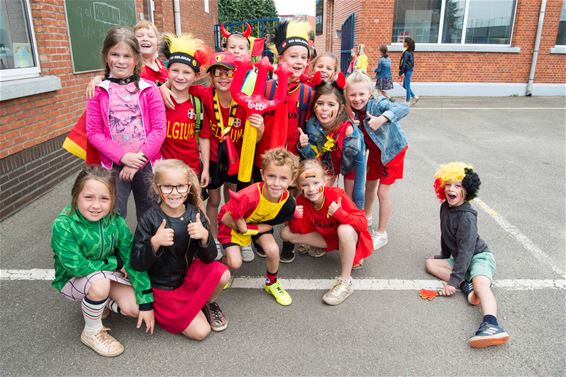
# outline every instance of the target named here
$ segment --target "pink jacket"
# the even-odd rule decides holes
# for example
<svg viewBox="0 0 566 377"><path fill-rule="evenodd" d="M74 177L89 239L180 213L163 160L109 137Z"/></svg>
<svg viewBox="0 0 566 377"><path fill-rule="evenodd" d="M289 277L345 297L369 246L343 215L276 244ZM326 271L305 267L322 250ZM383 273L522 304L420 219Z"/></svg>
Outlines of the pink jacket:
<svg viewBox="0 0 566 377"><path fill-rule="evenodd" d="M111 170L113 163L118 164L126 152L122 147L112 140L109 124L109 91L110 81L106 80L97 85L94 97L88 100L87 104L86 127L88 141L100 152L101 166ZM166 135L166 121L164 104L158 87L140 78L139 85L139 102L146 138L142 146L141 150L151 163L161 159L160 149Z"/></svg>

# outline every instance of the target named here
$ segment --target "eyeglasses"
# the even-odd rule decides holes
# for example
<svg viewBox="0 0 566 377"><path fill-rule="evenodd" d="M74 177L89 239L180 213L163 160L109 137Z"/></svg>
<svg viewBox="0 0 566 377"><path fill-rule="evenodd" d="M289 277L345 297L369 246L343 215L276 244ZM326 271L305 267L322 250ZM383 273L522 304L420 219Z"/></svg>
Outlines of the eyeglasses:
<svg viewBox="0 0 566 377"><path fill-rule="evenodd" d="M214 68L212 71L213 77L221 77L223 73L224 74L229 78L232 78L234 74L234 70L230 69L222 68Z"/></svg>
<svg viewBox="0 0 566 377"><path fill-rule="evenodd" d="M175 185L177 186L169 185L157 185L161 192L161 193L166 194L171 194L173 191L173 189L176 189L177 193L180 194L185 194L189 191L190 185L188 184L185 184L181 185Z"/></svg>

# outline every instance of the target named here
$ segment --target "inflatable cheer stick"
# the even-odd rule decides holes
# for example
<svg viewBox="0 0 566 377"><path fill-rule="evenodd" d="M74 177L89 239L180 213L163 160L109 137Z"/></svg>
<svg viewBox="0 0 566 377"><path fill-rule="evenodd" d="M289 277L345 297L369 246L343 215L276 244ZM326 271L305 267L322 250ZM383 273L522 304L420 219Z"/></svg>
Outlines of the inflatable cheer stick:
<svg viewBox="0 0 566 377"><path fill-rule="evenodd" d="M247 110L248 119L245 124L239 167L238 178L241 182L249 182L251 178L257 139L257 128L250 126L249 115L254 114L262 114L275 108L281 104L285 99L287 88L287 81L286 76L283 85L278 85L277 92L272 100L267 100L264 96L268 72L273 70L268 58L264 57L261 61L255 64L258 69L256 81L252 95L245 95L241 90L246 74L252 67L250 60L236 61L236 69L231 87L231 93L233 98L240 106L244 106ZM281 64L277 71L284 75L290 73L285 64Z"/></svg>

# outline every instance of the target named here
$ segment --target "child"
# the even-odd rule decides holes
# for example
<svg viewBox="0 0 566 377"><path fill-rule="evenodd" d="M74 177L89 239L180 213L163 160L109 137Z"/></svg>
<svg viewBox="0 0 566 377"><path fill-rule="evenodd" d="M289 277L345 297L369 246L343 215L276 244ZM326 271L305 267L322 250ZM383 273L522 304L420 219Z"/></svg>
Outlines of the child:
<svg viewBox="0 0 566 377"><path fill-rule="evenodd" d="M310 52L308 42L310 27L309 22L293 19L279 23L275 37L275 41L279 55L279 63L286 63L292 72L288 79L287 97L285 103L273 111L265 113L265 131L262 140L257 144L254 179L257 183L261 178L258 173L261 162L260 157L264 151L276 147L287 147L293 154L298 154L298 148L299 129L303 129L308 118L312 95L312 88L299 81L307 66ZM284 242L281 252L281 263L291 263L295 257L294 246L290 243ZM265 94L267 98L272 99L275 93L277 85L277 80L271 80L267 84ZM276 128L285 130L280 134L287 136L277 140L272 137ZM256 249L256 253L261 257L265 255L261 249Z"/></svg>
<svg viewBox="0 0 566 377"><path fill-rule="evenodd" d="M242 263L239 247L253 243L261 247L266 256L266 265L267 269L265 291L273 296L280 305L286 306L291 304L293 300L277 280L279 264L279 248L273 234L273 227L291 219L295 210L295 201L287 190L296 178L299 162L297 156L282 148L276 148L266 152L263 156L263 166L261 171L263 182L250 185L237 193L231 192L232 197L222 208L218 217L220 223L218 237L223 246L225 253L225 263L232 269L238 269Z"/></svg>
<svg viewBox="0 0 566 377"><path fill-rule="evenodd" d="M190 91L202 99L207 115L211 135L210 140L210 156L209 171L210 181L207 185L209 196L206 206L206 212L210 222L210 230L213 237L217 240L218 218L218 211L221 200L221 188L224 184L224 198L228 200L228 189L236 191L238 183L237 174L228 174L229 157L228 152L228 143L233 144L233 149L239 157L247 114L247 110L243 107L238 105L233 99L230 90L233 79L236 58L231 52L217 52L211 57L208 69L213 87L193 86ZM250 124L258 129L258 141L262 139L263 129L263 117L258 114L250 115ZM245 262L251 262L254 258L254 253L250 246L245 245L242 249L243 258ZM220 252L220 243L216 240L217 246Z"/></svg>
<svg viewBox="0 0 566 377"><path fill-rule="evenodd" d="M325 52L313 59L309 65L309 71L312 72L313 77L317 73L315 72L320 72L320 78L325 81L332 82L336 80L337 75L339 71L338 63L338 59L332 53ZM302 75L300 81L312 87L314 85L312 79L314 79L306 75Z"/></svg>
<svg viewBox="0 0 566 377"><path fill-rule="evenodd" d="M367 74L368 61L368 57L365 53L365 45L361 43L358 47L357 57L355 61L355 67L354 65L355 70L356 70L362 73Z"/></svg>
<svg viewBox="0 0 566 377"><path fill-rule="evenodd" d="M406 97L405 101L407 105L414 105L419 101L419 97L415 95L411 88L411 78L413 73L414 67L414 59L415 41L409 37L404 38L404 49L400 59L399 68L399 78L402 79L402 84L406 91Z"/></svg>
<svg viewBox="0 0 566 377"><path fill-rule="evenodd" d="M162 156L167 159L179 159L186 163L200 178L200 185L205 187L209 184L210 136L210 130L207 119L203 117L202 104L200 99L189 94L189 89L199 76L201 65L207 64L209 59L208 50L201 40L193 38L189 35L176 36L171 34L165 34L162 49L163 54L168 60L169 82L173 96L174 109L166 108L167 128L166 137L161 149Z"/></svg>
<svg viewBox="0 0 566 377"><path fill-rule="evenodd" d="M394 88L392 79L391 68L391 60L388 56L388 49L386 45L382 45L378 48L381 54L378 65L374 71L376 75L376 88L378 91L379 95L383 96L393 102L392 98L386 93L387 90L391 90Z"/></svg>
<svg viewBox="0 0 566 377"><path fill-rule="evenodd" d="M386 245L388 241L387 228L392 209L391 196L391 188L396 179L402 179L405 153L408 145L405 135L398 122L402 118L408 114L409 110L408 106L401 104L395 104L383 97L375 99L370 99L373 88L373 84L368 76L359 72L355 72L347 78L346 97L349 105L359 121L369 153L367 163L368 168L366 176L365 205L365 210L370 228L372 227L372 214L376 193L379 201L379 220L377 232L373 237L375 250Z"/></svg>
<svg viewBox="0 0 566 377"><path fill-rule="evenodd" d="M324 187L325 171L320 161L311 159L302 161L299 169L298 184L301 193L297 198L297 210L299 217L295 216L290 222L288 227L284 227L281 231L281 239L295 243L301 243L318 248L322 248L327 252L338 250L340 254L341 271L333 286L323 297L323 301L329 305L337 305L343 302L353 291L351 279L352 266L361 265L363 259L371 255L373 249L371 237L369 233L364 211L356 208L354 204L342 189L335 187Z"/></svg>
<svg viewBox="0 0 566 377"><path fill-rule="evenodd" d="M140 77L150 82L160 85L167 81L168 75L168 70L159 59L157 54L159 45L160 35L155 25L148 21L142 20L137 23L133 29L135 36L138 41L140 48L142 67L140 73ZM96 86L105 78L101 75L96 75L89 83L87 87L87 99L94 96Z"/></svg>
<svg viewBox="0 0 566 377"><path fill-rule="evenodd" d="M426 271L431 274L447 282L440 294L447 296L453 295L459 286L470 305L480 305L484 316L481 324L474 336L469 339L469 345L474 348L480 348L503 344L509 340L509 336L499 325L496 318L497 312L497 305L491 287L496 264L492 253L485 242L480 238L477 228L477 213L468 202L476 197L481 183L478 175L471 166L458 162L453 162L439 167L435 175L434 187L437 196L442 202L440 210L441 234L441 254L426 260Z"/></svg>
<svg viewBox="0 0 566 377"><path fill-rule="evenodd" d="M311 115L304 132L300 129L299 146L299 152L304 159L315 158L320 159L328 177L327 184L331 186L335 184L340 173L348 176L345 184L350 197L354 200L359 209L363 209L364 203L364 194L363 190L365 179L366 164L365 157L365 147L362 134L358 127L354 127L348 118L343 90L345 82L344 76L340 73L337 80L332 83L321 81L321 74L315 74L314 82L315 86Z"/></svg>
<svg viewBox="0 0 566 377"><path fill-rule="evenodd" d="M105 80L97 85L94 97L88 100L87 108L86 127L88 141L99 151L102 166L113 171L116 175L117 207L118 213L125 218L127 214L127 205L129 194L133 190L136 207L137 220L151 205L149 185L147 183L151 178L151 164L161 158L160 148L165 137L165 109L158 88L153 84L139 78L140 66L140 49L133 32L128 29L115 27L110 29L103 43L102 55L105 62Z"/></svg>
<svg viewBox="0 0 566 377"><path fill-rule="evenodd" d="M229 51L238 59L243 59L249 57L250 51L251 46L249 38L251 33L251 25L248 23L246 23L246 30L242 32L235 32L231 33L226 30L224 24L221 24L220 31L221 29L222 36L226 39L223 47L225 51Z"/></svg>
<svg viewBox="0 0 566 377"><path fill-rule="evenodd" d="M51 245L54 252L55 277L52 284L65 298L80 302L85 324L81 337L81 341L100 355L108 357L119 356L124 350L123 345L108 333L110 329L103 326L102 319L104 314L109 314L109 310L131 317L139 317L138 329L144 321L148 332L153 333L154 321L142 317L143 310L147 309L153 299L147 274L137 272L131 268L129 263L132 240L132 235L124 219L113 212L116 198L113 180L110 171L97 167L86 167L78 175L73 185L71 202L59 215L53 223ZM135 295L131 283L135 288Z"/></svg>
<svg viewBox="0 0 566 377"><path fill-rule="evenodd" d="M212 331L223 331L229 323L216 301L224 286L230 280L230 273L222 263L215 262L216 248L209 231L205 216L199 209L201 200L201 191L196 174L181 160L163 160L156 165L152 187L160 199L160 203L148 210L140 220L136 229L134 245L132 251L132 267L139 271L147 271L154 294L153 311L146 313L151 319L155 315L156 322L167 331L173 333L181 333L190 339L203 340Z"/></svg>
<svg viewBox="0 0 566 377"><path fill-rule="evenodd" d="M356 61L357 57L357 50L356 48L352 48L350 51L350 60L346 74L349 76L350 74L354 72L355 68Z"/></svg>

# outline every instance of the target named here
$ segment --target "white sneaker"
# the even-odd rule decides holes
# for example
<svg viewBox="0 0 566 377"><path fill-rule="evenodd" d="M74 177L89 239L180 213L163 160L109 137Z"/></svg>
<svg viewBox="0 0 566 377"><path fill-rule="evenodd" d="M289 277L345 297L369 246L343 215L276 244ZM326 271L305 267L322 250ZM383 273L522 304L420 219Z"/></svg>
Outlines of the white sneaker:
<svg viewBox="0 0 566 377"><path fill-rule="evenodd" d="M222 247L219 241L215 239L214 241L216 246L217 251L217 255L215 259L216 261L220 260L223 256L222 249Z"/></svg>
<svg viewBox="0 0 566 377"><path fill-rule="evenodd" d="M387 232L382 233L378 232L376 232L372 235L373 247L374 245L374 250L377 250L387 245L388 241L388 237Z"/></svg>
<svg viewBox="0 0 566 377"><path fill-rule="evenodd" d="M241 247L241 252L243 261L246 262L250 262L254 260L255 256L255 254L250 244L249 246L245 246Z"/></svg>
<svg viewBox="0 0 566 377"><path fill-rule="evenodd" d="M119 355L123 353L124 349L123 345L108 333L110 329L103 327L98 332L94 333L88 332L84 329L81 335L81 340L85 345L89 347L97 353L103 356L108 357L114 357Z"/></svg>
<svg viewBox="0 0 566 377"><path fill-rule="evenodd" d="M416 105L419 100L419 98L420 97L416 96L412 98L410 104L412 106Z"/></svg>

